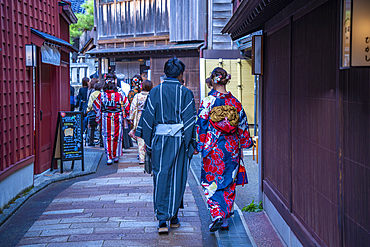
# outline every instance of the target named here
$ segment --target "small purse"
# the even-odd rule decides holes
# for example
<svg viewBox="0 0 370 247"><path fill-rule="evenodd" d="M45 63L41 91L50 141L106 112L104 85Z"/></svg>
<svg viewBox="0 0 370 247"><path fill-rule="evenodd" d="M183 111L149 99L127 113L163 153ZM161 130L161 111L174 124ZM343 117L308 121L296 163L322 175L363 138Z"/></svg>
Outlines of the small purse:
<svg viewBox="0 0 370 247"><path fill-rule="evenodd" d="M239 166L237 175L236 180L236 185L240 185L244 186L244 184L248 184L248 182L247 173L245 168L243 159L240 156Z"/></svg>

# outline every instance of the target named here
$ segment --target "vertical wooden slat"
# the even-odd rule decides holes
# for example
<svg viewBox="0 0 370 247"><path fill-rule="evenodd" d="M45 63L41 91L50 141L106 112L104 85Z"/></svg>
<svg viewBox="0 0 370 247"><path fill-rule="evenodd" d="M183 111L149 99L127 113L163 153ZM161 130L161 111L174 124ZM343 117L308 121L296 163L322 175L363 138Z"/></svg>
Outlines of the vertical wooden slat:
<svg viewBox="0 0 370 247"><path fill-rule="evenodd" d="M13 59L16 54L15 46L13 45L14 43L14 12L15 10L14 5L14 1L10 0L10 5L9 25L11 29L9 41L10 45L10 56L11 58L10 63L11 65L10 70L11 70L10 75L10 83L11 85L9 89L11 89L11 100L11 116L12 120L11 125L11 140L12 145L11 160L11 164L14 164L17 160L16 150L17 146L16 139L17 141L16 124L16 92L17 90L15 82L15 71L14 69L16 65L14 60Z"/></svg>
<svg viewBox="0 0 370 247"><path fill-rule="evenodd" d="M3 143L4 137L4 115L1 114L0 119L0 172L4 170L4 168L5 164L3 155L4 151L4 141ZM3 113L4 114L4 104L3 106L4 101L3 96L4 98L4 78L5 78L3 74L4 70L3 66L1 67L0 68L0 108ZM0 14L1 22L0 29L2 33L5 33L5 30L3 29L5 18L4 7L5 9L4 0L0 0ZM5 42L3 39L3 35L0 35L0 50L1 48L0 55L0 64L3 64L4 51L4 47L3 43Z"/></svg>

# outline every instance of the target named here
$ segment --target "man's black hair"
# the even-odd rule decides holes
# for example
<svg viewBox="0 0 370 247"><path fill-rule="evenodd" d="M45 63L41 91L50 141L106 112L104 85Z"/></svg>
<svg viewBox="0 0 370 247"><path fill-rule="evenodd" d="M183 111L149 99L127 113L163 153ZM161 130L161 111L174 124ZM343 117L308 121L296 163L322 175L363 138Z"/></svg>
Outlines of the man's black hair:
<svg viewBox="0 0 370 247"><path fill-rule="evenodd" d="M184 72L185 68L185 64L180 60L175 57L168 60L165 64L164 68L164 72L168 78L169 77L175 78L177 77L182 73Z"/></svg>

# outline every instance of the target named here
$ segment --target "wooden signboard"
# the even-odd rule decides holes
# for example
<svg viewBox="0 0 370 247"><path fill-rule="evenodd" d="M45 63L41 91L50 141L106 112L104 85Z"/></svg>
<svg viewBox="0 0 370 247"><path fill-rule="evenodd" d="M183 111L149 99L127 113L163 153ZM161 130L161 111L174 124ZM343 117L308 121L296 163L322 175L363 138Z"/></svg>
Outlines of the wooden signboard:
<svg viewBox="0 0 370 247"><path fill-rule="evenodd" d="M59 112L58 115L54 145L53 154L51 165L51 170L53 170L54 160L61 159L61 173L63 173L63 161L72 161L72 170L73 168L75 160L82 160L82 171L84 171L83 138L83 119L82 112L73 112Z"/></svg>

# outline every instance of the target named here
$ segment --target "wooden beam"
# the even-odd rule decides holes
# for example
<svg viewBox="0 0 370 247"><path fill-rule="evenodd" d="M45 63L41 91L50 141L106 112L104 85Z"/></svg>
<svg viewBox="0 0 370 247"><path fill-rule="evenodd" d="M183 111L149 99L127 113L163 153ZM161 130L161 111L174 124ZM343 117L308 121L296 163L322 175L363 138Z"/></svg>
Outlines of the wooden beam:
<svg viewBox="0 0 370 247"><path fill-rule="evenodd" d="M103 40L97 40L98 44L104 44L121 43L130 42L147 41L165 40L169 40L169 35L165 35L163 36L156 36L144 37L126 38L122 38Z"/></svg>

